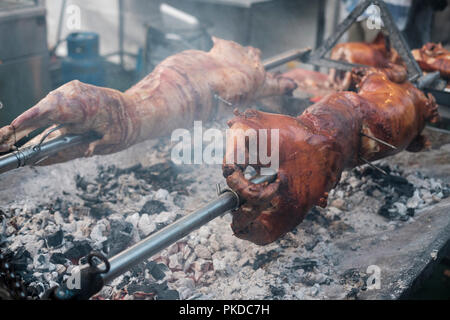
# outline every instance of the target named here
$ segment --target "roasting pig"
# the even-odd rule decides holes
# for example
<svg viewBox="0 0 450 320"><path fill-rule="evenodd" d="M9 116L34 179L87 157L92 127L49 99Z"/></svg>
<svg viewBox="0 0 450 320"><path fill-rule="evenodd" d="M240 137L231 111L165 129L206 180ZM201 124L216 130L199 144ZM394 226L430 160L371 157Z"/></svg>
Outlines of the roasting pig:
<svg viewBox="0 0 450 320"><path fill-rule="evenodd" d="M442 78L450 79L450 51L443 48L442 44L427 43L420 49L413 50L412 53L414 57L419 64L422 70L429 72L435 71L439 71Z"/></svg>
<svg viewBox="0 0 450 320"><path fill-rule="evenodd" d="M337 60L379 68L384 68L386 72L391 72L390 78L397 76L401 79L401 74L404 63L396 50L386 45L386 40L381 31L376 39L373 43L348 42L336 45L331 52L331 59ZM428 43L419 49L412 50L412 54L414 58L418 63L423 72L428 72L439 71L442 77L448 79L450 78L450 52L440 44L432 43ZM334 84L339 90L346 90L352 87L352 82L351 72L336 71L333 68L330 72L330 82Z"/></svg>
<svg viewBox="0 0 450 320"><path fill-rule="evenodd" d="M403 65L401 58L395 49L386 46L386 39L381 31L376 39L372 43L356 42L341 43L336 45L331 52L330 58L334 60L369 66L385 70L385 72L392 72L391 78L397 76L397 81L402 79L402 68L398 67ZM331 69L329 74L330 78L330 82L334 83L337 88L343 91L352 88L352 77L351 72L342 71Z"/></svg>
<svg viewBox="0 0 450 320"><path fill-rule="evenodd" d="M260 245L271 243L298 225L314 205L326 206L328 193L339 181L343 170L363 164L362 158L372 161L391 155L402 150L418 151L426 145L425 139L421 134L426 122L434 122L438 120L437 106L432 95L426 95L404 79L399 83L391 80L400 80L396 77L390 79L388 73L375 69L355 72L359 88L358 92L337 92L328 95L297 117L266 113L254 110L249 110L242 114L237 111L237 116L229 122L232 132L237 132L234 137L238 138L250 129L257 131L258 148L265 147L271 151L272 137L264 144L260 144L262 137L259 130L279 130L279 168L276 181L272 183L254 184L244 175L250 160L249 138L244 136L245 144L239 144L236 139L228 139L223 169L228 186L238 194L244 203L239 209L233 212L232 230L236 236ZM365 137L361 133L381 139L396 147L396 151ZM258 172L264 167L259 159L259 150L256 164L250 164ZM242 152L246 154L244 163L238 163L236 155Z"/></svg>

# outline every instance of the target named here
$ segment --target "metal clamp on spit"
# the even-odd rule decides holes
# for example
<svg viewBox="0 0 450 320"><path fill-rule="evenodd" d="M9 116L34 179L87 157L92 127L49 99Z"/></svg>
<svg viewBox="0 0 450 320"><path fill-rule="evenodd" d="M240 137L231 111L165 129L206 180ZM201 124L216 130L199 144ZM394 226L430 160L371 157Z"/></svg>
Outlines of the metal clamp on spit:
<svg viewBox="0 0 450 320"><path fill-rule="evenodd" d="M92 133L85 135L80 135L70 134L45 142L51 132L60 128L59 126L50 132L41 140L39 144L14 151L1 157L0 158L0 174L22 167L29 165L35 165L53 155L68 148L99 139L98 135Z"/></svg>

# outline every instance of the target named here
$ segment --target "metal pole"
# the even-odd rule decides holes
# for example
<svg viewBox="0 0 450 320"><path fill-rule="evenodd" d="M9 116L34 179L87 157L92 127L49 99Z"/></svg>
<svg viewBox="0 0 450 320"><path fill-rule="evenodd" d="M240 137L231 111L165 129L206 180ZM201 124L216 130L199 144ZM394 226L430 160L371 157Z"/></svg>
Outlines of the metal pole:
<svg viewBox="0 0 450 320"><path fill-rule="evenodd" d="M120 64L123 69L124 67L124 5L123 0L118 0L119 20L119 48Z"/></svg>
<svg viewBox="0 0 450 320"><path fill-rule="evenodd" d="M311 49L294 49L278 55L274 57L268 59L263 62L263 64L266 70L270 70L282 65L290 61L297 60L302 60L306 57L308 56L311 51Z"/></svg>
<svg viewBox="0 0 450 320"><path fill-rule="evenodd" d="M95 135L65 135L65 136L53 139L38 146L34 146L15 151L0 158L0 174L28 165L33 165L56 153L64 150L70 147L73 147L99 138Z"/></svg>
<svg viewBox="0 0 450 320"><path fill-rule="evenodd" d="M63 0L60 13L58 24L57 35L56 37L55 48L57 47L61 39L62 29L62 27L64 20L65 11L67 3L67 0Z"/></svg>
<svg viewBox="0 0 450 320"><path fill-rule="evenodd" d="M322 44L324 39L325 27L325 0L319 0L318 3L318 15L316 27L316 31L315 48L319 48ZM321 69L317 66L314 67L315 71L319 71Z"/></svg>
<svg viewBox="0 0 450 320"><path fill-rule="evenodd" d="M225 191L218 199L211 202L207 205L170 225L110 259L110 271L101 275L104 283L111 281L137 264L149 258L170 245L181 239L193 231L206 224L212 220L237 207L241 204L237 195L233 192L229 191ZM276 178L276 174L275 175L259 176L251 181L256 184L266 182L273 182ZM101 270L104 266L99 267Z"/></svg>

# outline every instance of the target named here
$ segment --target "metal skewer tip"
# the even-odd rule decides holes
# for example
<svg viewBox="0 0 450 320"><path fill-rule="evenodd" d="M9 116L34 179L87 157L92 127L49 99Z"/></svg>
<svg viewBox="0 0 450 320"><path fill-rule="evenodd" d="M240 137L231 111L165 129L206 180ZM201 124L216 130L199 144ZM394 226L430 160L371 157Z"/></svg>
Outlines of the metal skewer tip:
<svg viewBox="0 0 450 320"><path fill-rule="evenodd" d="M231 107L234 105L232 103L228 101L216 94L214 97L218 100Z"/></svg>
<svg viewBox="0 0 450 320"><path fill-rule="evenodd" d="M368 165L374 169L387 176L389 176L389 174L387 172L376 166L366 159L361 156L359 158Z"/></svg>
<svg viewBox="0 0 450 320"><path fill-rule="evenodd" d="M397 147L393 146L393 145L386 142L380 139L366 134L362 132L361 131L361 135L368 138L373 140L386 146L394 150L397 150Z"/></svg>

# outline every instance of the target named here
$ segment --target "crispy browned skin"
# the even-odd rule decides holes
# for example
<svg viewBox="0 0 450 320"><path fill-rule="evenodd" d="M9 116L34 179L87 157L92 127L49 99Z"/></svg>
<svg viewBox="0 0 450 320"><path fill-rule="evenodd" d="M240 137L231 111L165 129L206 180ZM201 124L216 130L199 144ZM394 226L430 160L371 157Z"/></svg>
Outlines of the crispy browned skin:
<svg viewBox="0 0 450 320"><path fill-rule="evenodd" d="M214 98L215 94L236 105L245 105L255 100L274 95L282 95L296 88L295 83L291 80L266 73L260 59L260 50L249 47L245 48L233 42L215 38L212 50L208 52L190 50L171 56L160 64L151 74L124 93L115 90L84 84L78 81L71 82L52 92L38 104L21 115L8 126L0 129L0 152L7 152L20 139L36 129L50 127L56 124L64 124L63 128L54 133L51 138L67 133L83 133L94 131L101 135L103 139L63 152L40 165L65 161L80 157L96 154L107 154L120 151L144 140L156 138L166 135L176 128L189 127L194 120L206 120L216 115L219 102ZM37 137L32 143L38 141L42 137Z"/></svg>
<svg viewBox="0 0 450 320"><path fill-rule="evenodd" d="M450 79L450 52L441 46L443 44L427 43L420 49L413 50L412 53L414 57L419 64L423 71L427 71L430 72L435 71L439 71L442 77Z"/></svg>
<svg viewBox="0 0 450 320"><path fill-rule="evenodd" d="M423 142L421 134L426 121L436 121L438 117L435 101L431 95L427 97L410 83L394 83L382 72L372 70L361 80L359 93L349 92L331 93L309 108L297 118L260 112L252 110L239 115L229 123L231 129L278 129L280 162L277 180L270 184L254 185L245 178L243 172L248 164L224 164L223 169L229 187L236 191L246 202L239 210L233 213L232 229L237 237L262 245L272 242L298 225L314 205L326 206L327 192L336 186L344 169L360 165L359 155L369 160L377 160L409 147L416 152ZM397 147L395 151L361 136L361 132L375 136ZM227 142L227 154L238 151L233 139ZM258 172L261 166L254 165Z"/></svg>
<svg viewBox="0 0 450 320"><path fill-rule="evenodd" d="M331 59L369 66L382 69L388 74L389 78L397 82L401 82L405 72L401 58L395 49L387 49L385 43L385 39L382 33L380 33L373 43L351 42L338 44L331 50ZM352 80L351 72L336 71L333 68L330 72L330 82L334 83L339 90L347 90L351 88Z"/></svg>

